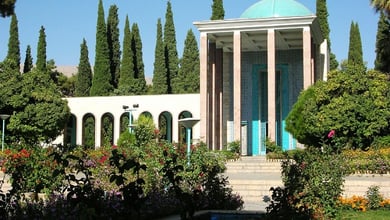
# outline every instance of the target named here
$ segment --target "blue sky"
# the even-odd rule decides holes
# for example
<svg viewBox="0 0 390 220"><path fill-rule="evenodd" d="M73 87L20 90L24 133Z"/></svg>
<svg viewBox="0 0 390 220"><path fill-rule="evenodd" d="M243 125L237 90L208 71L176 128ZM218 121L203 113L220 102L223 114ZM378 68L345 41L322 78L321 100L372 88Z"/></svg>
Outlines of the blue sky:
<svg viewBox="0 0 390 220"><path fill-rule="evenodd" d="M44 26L46 31L47 51L47 59L54 59L57 66L68 65L78 66L79 61L80 45L84 37L87 41L89 52L89 57L93 66L94 56L98 0L17 0L16 9L18 20L19 34L21 53L23 63L27 46L32 46L32 56L36 62L36 50L40 27ZM338 61L347 59L350 25L353 20L359 24L363 47L363 56L369 68L373 68L375 57L375 44L378 18L379 16L370 5L368 0L328 0L329 23L331 30L330 34L332 46L332 52L335 53ZM119 28L121 32L120 40L122 43L125 17L129 16L130 23L137 23L140 29L143 46L143 54L146 76L152 76L153 68L157 19L161 18L164 24L167 0L103 0L106 18L110 5L115 4L119 7ZM198 38L199 33L193 23L195 21L210 20L212 0L171 0L174 22L176 30L177 48L180 57L183 51L184 41L188 30L192 29ZM244 10L259 0L224 0L225 19L238 18ZM10 18L0 18L0 60L5 58L8 46ZM316 5L315 0L297 0L314 13Z"/></svg>

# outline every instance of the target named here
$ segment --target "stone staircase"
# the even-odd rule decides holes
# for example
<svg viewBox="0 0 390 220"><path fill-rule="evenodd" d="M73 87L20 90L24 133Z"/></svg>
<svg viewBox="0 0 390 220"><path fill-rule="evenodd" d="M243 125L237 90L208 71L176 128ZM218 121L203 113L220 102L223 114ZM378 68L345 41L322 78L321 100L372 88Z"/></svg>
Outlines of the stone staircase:
<svg viewBox="0 0 390 220"><path fill-rule="evenodd" d="M266 160L265 156L258 156L254 157L242 157L236 161L226 163L227 169L224 175L228 177L228 180L233 190L233 192L239 194L242 198L244 202L244 210L257 211L264 211L268 204L264 200L270 199L271 193L270 188L272 187L283 186L281 178L281 169L280 162L271 162Z"/></svg>
<svg viewBox="0 0 390 220"><path fill-rule="evenodd" d="M279 161L270 161L266 160L265 156L257 156L255 157L242 157L236 161L231 161L226 164L227 168L224 174L227 178L234 192L242 196L244 203L244 210L255 211L265 211L265 208L269 205L263 200L271 197L270 187L284 186L281 179L281 166ZM375 185L380 187L380 193L386 198L390 198L390 174L380 175L373 175L363 174L361 175L352 175L345 178L343 196L348 197L355 195L364 196L370 186L374 186Z"/></svg>

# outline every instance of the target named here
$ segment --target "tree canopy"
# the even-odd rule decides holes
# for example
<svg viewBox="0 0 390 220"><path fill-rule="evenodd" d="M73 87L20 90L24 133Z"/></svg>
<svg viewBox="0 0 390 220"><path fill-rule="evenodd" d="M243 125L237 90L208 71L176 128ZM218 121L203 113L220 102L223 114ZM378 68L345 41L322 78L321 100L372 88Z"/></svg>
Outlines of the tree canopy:
<svg viewBox="0 0 390 220"><path fill-rule="evenodd" d="M1 64L0 80L0 89L1 104L0 107L2 112L11 115L7 128L9 135L7 136L17 143L23 142L32 144L35 143L50 142L60 135L67 121L70 112L66 100L61 99L61 94L57 87L48 75L46 71L41 71L38 69L34 69L27 74L21 74L10 67L9 63L5 62Z"/></svg>
<svg viewBox="0 0 390 220"><path fill-rule="evenodd" d="M16 0L3 0L1 1L0 2L0 14L2 17L6 17L11 15L14 14L14 11Z"/></svg>
<svg viewBox="0 0 390 220"><path fill-rule="evenodd" d="M212 15L210 19L213 20L223 20L225 15L225 13L223 5L223 0L213 0L212 9Z"/></svg>
<svg viewBox="0 0 390 220"><path fill-rule="evenodd" d="M349 41L348 60L348 64L353 65L359 65L364 66L363 58L363 54L361 37L358 23L352 21L351 23Z"/></svg>
<svg viewBox="0 0 390 220"><path fill-rule="evenodd" d="M98 13L96 32L95 57L92 85L90 91L90 96L105 96L110 95L114 88L112 84L111 85L112 79L110 69L109 46L108 48L107 32L104 15L104 10L102 0L99 0Z"/></svg>
<svg viewBox="0 0 390 220"><path fill-rule="evenodd" d="M328 81L319 81L301 93L297 101L294 105L286 120L286 130L290 132L300 143L319 147L323 142L325 136L332 130L336 133L333 139L334 146L338 148L369 148L376 139L389 134L390 130L390 90L390 84L386 75L377 71L373 70L366 71L364 67L357 65L347 65L345 69L330 72L328 76Z"/></svg>
<svg viewBox="0 0 390 220"><path fill-rule="evenodd" d="M18 28L18 22L17 18L15 14L13 14L11 20L10 29L9 33L10 33L9 37L8 46L8 51L6 59L9 59L13 61L15 65L14 69L15 68L18 72L20 69L20 46Z"/></svg>
<svg viewBox="0 0 390 220"><path fill-rule="evenodd" d="M375 65L375 69L382 72L390 74L390 43L389 45L390 39L390 24L389 17L385 16L385 15L382 11L379 18L376 40L376 54Z"/></svg>

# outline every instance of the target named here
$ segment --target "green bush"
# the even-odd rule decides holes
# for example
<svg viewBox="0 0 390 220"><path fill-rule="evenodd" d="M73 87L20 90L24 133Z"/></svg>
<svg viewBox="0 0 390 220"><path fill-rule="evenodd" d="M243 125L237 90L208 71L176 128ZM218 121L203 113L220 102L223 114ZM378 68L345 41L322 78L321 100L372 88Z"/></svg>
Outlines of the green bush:
<svg viewBox="0 0 390 220"><path fill-rule="evenodd" d="M355 66L347 66L344 70L340 70L329 73L327 81L319 81L301 93L291 111L286 119L286 130L290 132L300 143L311 146L322 147L322 142L327 135L329 131L334 130L335 134L332 140L332 147L336 150L347 148L358 148L365 149L371 146L375 139L388 135L390 128L390 101L389 97L390 89L390 84L386 75L382 73L372 70L366 71L366 69Z"/></svg>
<svg viewBox="0 0 390 220"><path fill-rule="evenodd" d="M340 154L332 153L331 148L324 147L323 150L314 147L310 147L299 153L297 153L291 158L287 159L282 162L282 178L285 188L272 188L273 194L273 200L267 210L270 216L279 217L284 217L280 215L294 213L298 216L306 216L307 218L322 219L330 219L336 217L338 213L337 201L342 191L343 179L345 172L342 168L344 164Z"/></svg>

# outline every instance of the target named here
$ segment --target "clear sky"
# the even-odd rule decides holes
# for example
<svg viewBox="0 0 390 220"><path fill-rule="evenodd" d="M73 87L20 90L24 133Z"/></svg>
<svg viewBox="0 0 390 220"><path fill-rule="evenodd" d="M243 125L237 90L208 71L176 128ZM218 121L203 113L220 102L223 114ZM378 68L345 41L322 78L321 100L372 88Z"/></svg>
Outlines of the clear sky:
<svg viewBox="0 0 390 220"><path fill-rule="evenodd" d="M54 59L57 66L68 65L77 66L79 62L80 45L84 37L87 41L90 61L93 66L94 58L98 0L16 0L16 12L18 20L19 34L22 63L24 62L27 45L31 45L34 64L36 60L36 49L38 41L40 27L45 26L47 46L47 59ZM329 23L331 31L330 35L332 46L332 50L339 62L347 58L349 39L349 30L352 21L358 22L362 40L364 61L366 61L369 68L373 68L375 57L375 45L378 19L379 15L371 7L368 0L328 0ZM152 76L153 71L154 53L156 38L157 19L161 18L164 25L167 0L103 0L106 19L110 5L115 4L119 7L120 31L120 40L122 44L125 16L129 16L130 23L137 23L140 29L143 46L143 54L146 76ZM212 0L171 0L175 26L178 52L180 57L183 51L184 41L188 30L192 29L199 40L199 33L192 22L210 20ZM225 19L238 18L244 11L259 0L224 0ZM0 18L0 61L6 57L8 45L10 18ZM297 0L314 13L316 5L315 0Z"/></svg>

